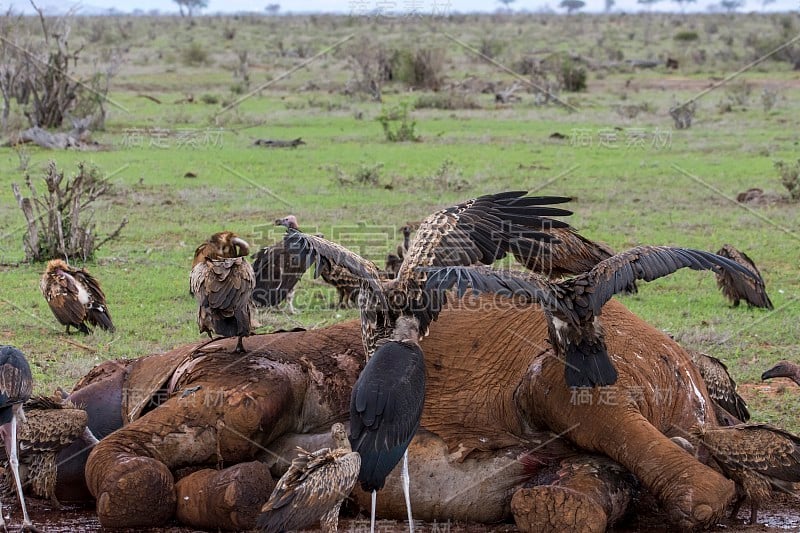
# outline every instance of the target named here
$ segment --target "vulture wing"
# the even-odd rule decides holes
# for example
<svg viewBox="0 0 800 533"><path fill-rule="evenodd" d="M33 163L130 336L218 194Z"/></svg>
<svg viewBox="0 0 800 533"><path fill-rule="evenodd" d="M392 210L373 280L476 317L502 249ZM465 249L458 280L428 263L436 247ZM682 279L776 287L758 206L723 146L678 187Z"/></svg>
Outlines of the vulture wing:
<svg viewBox="0 0 800 533"><path fill-rule="evenodd" d="M263 248L256 253L252 266L255 274L255 287L253 293L253 302L259 306L275 306L281 303L294 288L300 280L306 269L295 260L285 251L283 243L279 243L274 245Z"/></svg>
<svg viewBox="0 0 800 533"><path fill-rule="evenodd" d="M43 294L51 310L61 324L80 327L86 318L87 310L84 304L80 302L78 294L78 287L74 278L68 274L60 275L54 272L46 272L43 276L40 285ZM88 330L84 325L82 329Z"/></svg>
<svg viewBox="0 0 800 533"><path fill-rule="evenodd" d="M800 482L800 438L788 432L766 424L743 424L738 426L715 428L705 428L702 432L702 440L714 457L727 465L748 470L773 480L794 483Z"/></svg>
<svg viewBox="0 0 800 533"><path fill-rule="evenodd" d="M717 405L742 422L748 421L750 417L746 402L736 391L736 383L730 375L725 364L719 359L695 350L686 349L701 375L710 395Z"/></svg>
<svg viewBox="0 0 800 533"><path fill-rule="evenodd" d="M559 278L569 275L581 274L590 270L600 262L616 254L614 250L604 243L593 241L584 237L571 228L554 228L548 233L559 242L553 242L530 239L519 239L513 243L512 251L516 259L528 269L534 272L553 278Z"/></svg>
<svg viewBox="0 0 800 533"><path fill-rule="evenodd" d="M765 283L754 262L743 252L730 245L726 244L716 254L731 259L749 270L755 277L744 280L738 280L725 271L717 273L717 285L726 297L732 302L734 306L738 306L740 300L743 299L747 302L749 307L755 307L773 309L773 305L765 290Z"/></svg>
<svg viewBox="0 0 800 533"><path fill-rule="evenodd" d="M198 264L192 269L190 281L192 290L200 306L198 320L201 332L212 331L225 337L249 335L250 329L250 302L252 291L255 285L255 277L252 267L241 257L218 260L207 260Z"/></svg>
<svg viewBox="0 0 800 533"><path fill-rule="evenodd" d="M257 528L262 531L282 531L306 529L317 525L321 518L340 505L343 500L351 491L357 480L360 467L360 458L357 453L340 450L331 450L326 448L312 453L302 450L289 469L278 482L269 499L264 505L257 520Z"/></svg>
<svg viewBox="0 0 800 533"><path fill-rule="evenodd" d="M114 326L106 303L106 299L98 281L85 269L74 271L75 280L83 286L89 295L89 301L87 305L87 320L93 325L98 326L105 330L114 331Z"/></svg>

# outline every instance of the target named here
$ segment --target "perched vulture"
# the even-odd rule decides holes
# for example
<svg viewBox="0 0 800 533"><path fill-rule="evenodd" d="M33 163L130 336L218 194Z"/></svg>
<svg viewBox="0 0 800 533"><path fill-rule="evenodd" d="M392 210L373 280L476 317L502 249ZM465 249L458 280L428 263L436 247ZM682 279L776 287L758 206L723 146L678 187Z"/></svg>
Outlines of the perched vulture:
<svg viewBox="0 0 800 533"><path fill-rule="evenodd" d="M250 305L252 292L255 284L255 276L252 268L245 258L249 251L249 244L228 230L213 235L203 244L197 248L190 277L190 287L199 305L197 322L201 333L207 333L211 339L213 332L224 337L238 336L236 352L244 352L243 337L249 335L251 331Z"/></svg>
<svg viewBox="0 0 800 533"><path fill-rule="evenodd" d="M727 366L719 359L695 350L686 349L692 360L702 377L709 393L715 404L714 407L717 420L722 426L729 426L749 421L750 416L746 402L736 391L736 383L728 372Z"/></svg>
<svg viewBox="0 0 800 533"><path fill-rule="evenodd" d="M484 268L450 267L429 268L427 287L443 297L446 290L456 286L461 296L471 287L474 292L487 292L539 303L548 317L549 335L557 355L565 360L565 383L572 387L606 386L616 382L617 373L606 350L600 315L602 306L615 294L625 290L636 280L652 281L686 267L698 270L729 271L734 281L740 284L748 282L752 275L748 270L731 260L708 252L677 247L639 246L602 261L589 271L569 279L555 281L534 273Z"/></svg>
<svg viewBox="0 0 800 533"><path fill-rule="evenodd" d="M341 505L356 483L360 467L360 455L352 450L343 424L337 423L332 426L333 449L324 448L311 453L299 447L299 453L287 471L279 480L269 499L264 505L257 520L258 531L273 533L313 528L318 522L323 532L332 533L337 532L338 518Z"/></svg>
<svg viewBox="0 0 800 533"><path fill-rule="evenodd" d="M307 268L316 263L315 276L335 267L343 268L359 280L359 304L361 315L362 336L367 362L353 389L350 405L350 442L362 458L359 480L363 488L373 493L372 526L374 530L376 491L382 488L386 477L403 457L403 483L409 521L413 525L408 480L407 448L419 425L425 393L425 374L424 357L418 343L442 308L437 293L425 289L428 267L458 265L491 264L508 253L515 239L552 239L542 228L568 226L565 222L544 217L570 215L571 211L549 206L569 201L564 197L527 197L525 191L513 191L480 197L436 212L423 221L411 241L395 278L386 280L375 264L335 243L290 228L285 237L285 249L298 256Z"/></svg>
<svg viewBox="0 0 800 533"><path fill-rule="evenodd" d="M756 524L759 505L769 498L773 489L796 494L798 489L792 484L800 482L800 438L785 431L766 424L744 424L736 426L715 428L695 426L689 432L696 439L702 449L715 459L724 474L736 483L738 499L731 516L735 518L743 501L748 498L750 505L750 524Z"/></svg>
<svg viewBox="0 0 800 533"><path fill-rule="evenodd" d="M755 307L773 309L773 305L766 292L764 281L759 271L754 263L745 253L738 250L731 245L725 244L716 254L733 260L749 270L755 276L746 283L742 284L734 282L726 272L717 273L716 277L718 286L722 292L731 302L734 307L738 307L741 299L745 300L749 307Z"/></svg>
<svg viewBox="0 0 800 533"><path fill-rule="evenodd" d="M64 260L56 259L48 262L44 273L40 281L40 289L54 315L62 325L66 326L66 333L69 333L70 325L87 334L91 332L86 323L111 331L115 329L107 306L105 296L98 281L85 269L77 269L70 267Z"/></svg>
<svg viewBox="0 0 800 533"><path fill-rule="evenodd" d="M796 384L800 385L800 366L792 362L784 360L780 362L762 374L761 379L764 380L780 377L785 377L793 380Z"/></svg>

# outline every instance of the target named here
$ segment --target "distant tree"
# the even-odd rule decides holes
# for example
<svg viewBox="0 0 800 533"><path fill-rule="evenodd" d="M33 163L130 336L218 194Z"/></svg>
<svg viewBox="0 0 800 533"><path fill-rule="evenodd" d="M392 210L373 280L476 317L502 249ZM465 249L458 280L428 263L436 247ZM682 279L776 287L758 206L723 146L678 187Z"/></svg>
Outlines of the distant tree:
<svg viewBox="0 0 800 533"><path fill-rule="evenodd" d="M570 14L585 7L586 3L582 0L562 0L559 5L559 7L567 9L567 13Z"/></svg>
<svg viewBox="0 0 800 533"><path fill-rule="evenodd" d="M775 2L777 0L762 0L762 6L766 6Z"/></svg>
<svg viewBox="0 0 800 533"><path fill-rule="evenodd" d="M615 0L605 0L605 12L610 12L613 8L615 4Z"/></svg>
<svg viewBox="0 0 800 533"><path fill-rule="evenodd" d="M516 1L514 0L497 0L499 1L499 3L503 4L505 10L511 11L510 4L514 3Z"/></svg>
<svg viewBox="0 0 800 533"><path fill-rule="evenodd" d="M662 0L637 0L637 3L640 4L647 6L647 10L652 10L653 5L661 1Z"/></svg>
<svg viewBox="0 0 800 533"><path fill-rule="evenodd" d="M276 3L272 3L267 5L265 9L269 15L273 15L271 16L277 15L280 9L280 4Z"/></svg>
<svg viewBox="0 0 800 533"><path fill-rule="evenodd" d="M733 12L745 5L745 0L722 0L719 5L728 12Z"/></svg>
<svg viewBox="0 0 800 533"><path fill-rule="evenodd" d="M696 0L671 0L674 2L679 4L682 13L685 9L685 5L691 3L695 3L698 1Z"/></svg>
<svg viewBox="0 0 800 533"><path fill-rule="evenodd" d="M179 7L180 13L182 17L187 15L191 18L195 13L200 11L208 6L208 0L173 0Z"/></svg>

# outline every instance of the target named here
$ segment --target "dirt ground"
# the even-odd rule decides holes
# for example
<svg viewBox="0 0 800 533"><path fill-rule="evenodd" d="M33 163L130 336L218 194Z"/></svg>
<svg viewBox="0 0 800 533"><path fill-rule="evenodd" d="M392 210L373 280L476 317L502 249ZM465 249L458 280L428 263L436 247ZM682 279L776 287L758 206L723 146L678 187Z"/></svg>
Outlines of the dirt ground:
<svg viewBox="0 0 800 533"><path fill-rule="evenodd" d="M134 530L108 530L101 527L95 516L93 505L64 505L61 510L55 510L49 502L31 498L27 501L31 518L35 525L44 533L62 533L112 531L119 533ZM750 526L744 522L749 516L749 510L743 507L740 513L740 518L737 522L728 521L718 526L713 530L731 532L800 531L800 500L790 495L777 495L759 511L758 525ZM427 523L417 522L415 531L422 533L510 533L518 531L516 527L510 523L491 525L460 523ZM619 533L642 532L666 532L675 530L664 524L663 519L654 513L640 514L633 513L627 520L610 531ZM369 519L341 519L339 525L339 530L345 533L363 533L369 530ZM404 523L384 520L378 522L376 529L383 533L407 531L407 527ZM156 529L138 529L137 532L190 533L198 530L175 525ZM6 519L10 531L18 531L21 523L21 513L16 509L10 519ZM638 508L652 508L651 504L644 502Z"/></svg>

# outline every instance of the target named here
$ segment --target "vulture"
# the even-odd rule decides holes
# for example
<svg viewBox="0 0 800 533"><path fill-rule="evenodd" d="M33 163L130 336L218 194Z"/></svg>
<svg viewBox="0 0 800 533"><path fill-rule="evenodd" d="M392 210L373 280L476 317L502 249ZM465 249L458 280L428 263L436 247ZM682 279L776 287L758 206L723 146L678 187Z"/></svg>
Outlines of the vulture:
<svg viewBox="0 0 800 533"><path fill-rule="evenodd" d="M26 467L26 485L30 485L32 492L39 497L49 499L58 507L58 501L55 494L58 467L57 456L60 451L70 445L77 439L81 439L89 449L99 442L88 427L88 415L86 411L78 408L67 401L55 401L50 398L38 396L25 402L25 421L18 426L19 462ZM3 489L4 496L13 493L12 482L6 477ZM4 471L8 472L8 457L3 464Z"/></svg>
<svg viewBox="0 0 800 533"><path fill-rule="evenodd" d="M362 336L367 362L352 390L350 406L350 442L361 457L359 480L363 489L372 492L371 531L374 531L376 492L383 487L386 477L403 458L402 479L411 531L413 523L410 505L407 448L419 425L425 393L425 359L418 343L442 308L438 294L425 288L428 267L495 263L509 252L515 239L553 240L543 229L553 227L567 227L565 222L546 217L571 215L571 211L551 206L569 201L566 197L528 197L526 191L512 191L478 197L431 214L422 222L408 248L395 278L386 279L375 264L337 244L290 228L284 239L285 247L307 267L315 263L315 276L338 265L358 279L360 284L358 300L361 316Z"/></svg>
<svg viewBox="0 0 800 533"><path fill-rule="evenodd" d="M251 334L250 304L252 292L255 284L255 276L252 268L245 258L249 251L249 244L230 231L224 231L215 234L196 249L190 277L190 286L199 306L197 322L201 333L207 333L210 339L213 333L226 337L238 336L236 353L244 353L243 337Z"/></svg>
<svg viewBox="0 0 800 533"><path fill-rule="evenodd" d="M729 426L749 421L750 416L746 402L736 391L736 383L729 373L726 365L719 359L696 350L686 349L696 367L701 375L714 404L714 409L717 420L720 425Z"/></svg>
<svg viewBox="0 0 800 533"><path fill-rule="evenodd" d="M764 280L753 261L743 252L726 243L716 254L731 259L749 270L754 275L748 282L743 284L735 282L726 272L718 272L716 276L717 284L724 295L731 302L734 307L738 307L741 299L746 300L748 307L755 307L773 309L773 305L766 292Z"/></svg>
<svg viewBox="0 0 800 533"><path fill-rule="evenodd" d="M293 305L294 289L307 267L301 266L297 258L287 251L283 242L260 249L254 258L253 268L256 276L256 287L253 294L254 303L258 306L276 306L286 299L291 314L295 312ZM344 268L332 264L321 271L320 275L325 282L333 286L337 290L338 298L337 307L344 308L357 297L360 280ZM299 231L296 215L289 215L275 221L275 225L281 225L295 231Z"/></svg>
<svg viewBox="0 0 800 533"><path fill-rule="evenodd" d="M773 489L796 494L797 490L793 484L800 482L800 438L788 432L766 424L742 424L736 426L715 428L695 426L690 430L691 436L697 440L702 451L713 457L725 475L736 483L738 498L731 515L735 519L744 500L750 500L750 524L756 524L759 505L768 499Z"/></svg>
<svg viewBox="0 0 800 533"><path fill-rule="evenodd" d="M780 377L785 377L793 380L796 384L800 385L800 366L792 362L784 360L780 362L762 374L761 379L764 380Z"/></svg>
<svg viewBox="0 0 800 533"><path fill-rule="evenodd" d="M282 241L275 244L262 248L252 256L255 279L255 286L252 297L253 303L259 307L276 307L285 300L290 314L296 314L293 304L295 287L305 272L305 268L300 268L299 263L286 252ZM297 228L296 216L290 215L282 219L275 220L275 225Z"/></svg>
<svg viewBox="0 0 800 533"><path fill-rule="evenodd" d="M413 230L408 224L402 227L403 240L402 244L398 245L395 253L389 253L386 258L384 271L385 271L388 277L395 277L409 248L411 231Z"/></svg>
<svg viewBox="0 0 800 533"><path fill-rule="evenodd" d="M565 280L555 281L534 273L458 266L440 266L429 268L426 286L442 300L445 291L456 286L459 296L464 296L469 286L476 293L488 292L535 302L541 305L548 319L549 337L556 353L565 363L565 381L569 387L587 387L612 385L616 382L617 374L606 349L600 315L602 306L615 294L628 288L631 283L639 279L649 281L665 276L685 267L700 270L729 271L737 284L747 283L753 274L732 260L708 252L684 248L656 246L639 246L605 259L587 272Z"/></svg>
<svg viewBox="0 0 800 533"><path fill-rule="evenodd" d="M30 399L33 388L33 381L30 367L23 353L13 346L3 345L0 349L0 432L5 448L6 456L9 460L10 470L13 476L17 493L23 513L23 531L37 531L30 520L25 503L19 469L18 442L19 424L26 421L23 404ZM0 528L7 529L2 512L0 510Z"/></svg>
<svg viewBox="0 0 800 533"><path fill-rule="evenodd" d="M61 259L48 261L45 271L40 280L40 289L51 310L60 323L66 326L66 333L69 334L71 326L86 334L91 332L86 323L111 331L115 329L107 306L105 296L98 281L85 269L74 269Z"/></svg>
<svg viewBox="0 0 800 533"><path fill-rule="evenodd" d="M360 455L352 450L343 424L335 423L332 427L332 438L334 442L334 448L324 448L311 453L298 447L299 453L286 472L277 483L270 497L263 507L257 521L258 531L273 533L312 528L318 523L324 533L333 533L337 531L339 511L343 501L349 495L357 480L360 467Z"/></svg>

